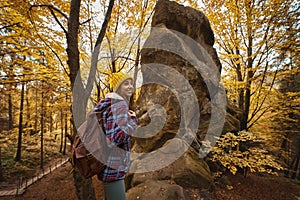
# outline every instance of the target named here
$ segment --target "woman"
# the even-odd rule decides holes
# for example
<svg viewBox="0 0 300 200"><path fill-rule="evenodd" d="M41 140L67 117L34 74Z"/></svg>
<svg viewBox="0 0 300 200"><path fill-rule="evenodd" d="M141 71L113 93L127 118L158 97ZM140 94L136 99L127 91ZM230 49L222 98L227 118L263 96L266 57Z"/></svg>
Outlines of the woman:
<svg viewBox="0 0 300 200"><path fill-rule="evenodd" d="M98 174L98 179L103 181L105 197L106 200L125 200L126 198L124 179L128 170L130 163L129 157L130 149L130 136L137 125L137 120L135 112L129 109L130 98L133 93L133 79L130 75L120 72L112 74L110 85L112 86L113 92L106 95L105 99L101 100L95 108L95 112L105 109L103 113L103 119L106 137L110 147L118 147L113 149L109 156L106 169L101 173Z"/></svg>

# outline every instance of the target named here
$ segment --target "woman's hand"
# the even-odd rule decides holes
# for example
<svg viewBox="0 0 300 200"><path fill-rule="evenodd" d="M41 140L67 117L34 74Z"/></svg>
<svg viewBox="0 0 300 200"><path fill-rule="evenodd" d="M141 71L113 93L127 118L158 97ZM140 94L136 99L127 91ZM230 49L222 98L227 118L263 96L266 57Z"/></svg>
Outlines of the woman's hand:
<svg viewBox="0 0 300 200"><path fill-rule="evenodd" d="M129 109L128 114L130 117L136 117L136 113L134 111L130 110Z"/></svg>

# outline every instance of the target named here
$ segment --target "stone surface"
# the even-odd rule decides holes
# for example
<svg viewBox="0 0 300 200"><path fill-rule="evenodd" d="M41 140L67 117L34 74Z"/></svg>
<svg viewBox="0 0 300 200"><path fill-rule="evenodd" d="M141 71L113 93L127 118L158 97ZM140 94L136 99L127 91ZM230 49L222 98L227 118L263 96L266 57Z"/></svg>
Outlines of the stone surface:
<svg viewBox="0 0 300 200"><path fill-rule="evenodd" d="M197 152L192 148L187 145L184 140L178 139L173 139L172 142L168 141L163 147L159 149L160 153L152 159L152 158L138 158L133 161L131 168L137 168L141 167L146 169L149 171L145 173L137 173L132 175L131 184L130 182L132 188L143 182L149 179L154 180L173 180L177 184L182 186L197 187L208 189L213 188L214 186L208 165L201 159L199 159ZM175 161L165 165L166 166L154 171L150 170L169 161ZM144 166L139 166L140 162L140 159L143 159ZM179 152L183 149L186 149L183 154Z"/></svg>
<svg viewBox="0 0 300 200"><path fill-rule="evenodd" d="M151 183L151 187L157 188L165 181L173 181L177 188L187 186L208 189L214 189L213 179L208 166L198 155L201 141L210 133L225 132L235 132L239 130L239 114L234 107L230 107L230 112L226 112L226 95L220 91L220 77L221 65L214 47L214 35L208 20L202 12L167 0L158 0L152 22L151 35L148 37L142 50L141 58L143 83L136 105L137 114L140 126L134 134L132 153L137 153L132 159L131 173L143 169L144 173L133 173L128 176L127 183L129 199L134 199L133 194L141 194L132 191L142 190L145 185ZM171 192L172 199L180 199L181 194ZM224 109L217 106L224 104ZM221 117L225 118L224 124ZM158 188L152 191L159 191ZM221 98L222 94L225 98ZM213 134L209 137L213 138Z"/></svg>
<svg viewBox="0 0 300 200"><path fill-rule="evenodd" d="M171 184L167 181L160 181L148 180L131 189L126 193L126 198L130 200L131 199L149 200L150 199L169 200L173 200L178 199L183 200L187 199L187 198L182 187L178 185L174 184Z"/></svg>

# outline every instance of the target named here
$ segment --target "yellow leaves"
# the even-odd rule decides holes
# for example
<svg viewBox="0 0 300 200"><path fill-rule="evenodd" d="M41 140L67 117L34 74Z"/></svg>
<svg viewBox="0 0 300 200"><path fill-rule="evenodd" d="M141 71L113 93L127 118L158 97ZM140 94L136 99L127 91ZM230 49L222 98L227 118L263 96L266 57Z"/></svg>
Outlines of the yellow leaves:
<svg viewBox="0 0 300 200"><path fill-rule="evenodd" d="M230 185L226 185L226 187L228 190L232 190L233 188L234 187Z"/></svg>
<svg viewBox="0 0 300 200"><path fill-rule="evenodd" d="M221 164L225 168L229 170L233 174L235 174L239 168L242 169L248 169L253 172L257 171L260 172L273 173L268 169L273 168L279 170L283 169L273 156L269 154L269 152L263 148L257 147L251 147L250 143L251 144L261 142L259 143L263 146L264 143L262 139L256 136L250 132L242 131L237 133L239 134L228 133L219 138L210 158L213 162L217 162ZM239 150L241 146L243 146L243 150ZM248 146L244 145L248 144Z"/></svg>
<svg viewBox="0 0 300 200"><path fill-rule="evenodd" d="M237 168L234 166L230 166L230 171L233 175L234 174L237 172Z"/></svg>
<svg viewBox="0 0 300 200"><path fill-rule="evenodd" d="M238 59L242 56L235 54L226 54L227 57L233 59Z"/></svg>
<svg viewBox="0 0 300 200"><path fill-rule="evenodd" d="M236 69L237 65L246 65L251 64L250 68L258 67L254 71L263 71L266 64L266 60L276 56L276 50L281 49L283 43L277 42L285 40L286 46L290 46L292 51L300 45L290 45L292 40L290 38L284 39L288 35L297 35L297 31L293 31L289 34L285 33L296 27L291 24L295 24L292 18L296 19L298 14L294 13L294 17L288 16L295 7L291 4L296 1L286 1L282 0L270 1L271 0L254 2L251 8L249 6L248 1L232 1L204 0L204 6L203 11L208 18L214 31L216 40L216 48L221 59L221 62L231 69ZM248 72L244 69L236 70L237 73L244 74ZM278 22L287 24L285 25L278 25ZM268 52L275 52L273 56ZM247 60L251 58L251 63ZM267 70L272 73L272 69ZM262 80L257 77L257 81ZM223 68L224 72L227 69Z"/></svg>
<svg viewBox="0 0 300 200"><path fill-rule="evenodd" d="M25 82L30 85L34 81L39 81L46 80L50 86L52 84L58 86L66 83L64 73L61 69L61 64L57 58L53 53L54 51L58 55L62 62L66 61L63 52L64 48L62 44L62 33L56 30L54 31L50 28L53 21L49 21L49 11L43 7L43 9L35 7L30 10L29 9L32 4L24 1L12 1L14 2L2 1L8 7L0 7L1 15L0 26L4 29L0 38L0 42L4 44L2 50L6 55L6 59L2 60L2 65L9 66L11 67L11 71L8 76L4 81L8 85L14 82L17 84L21 81ZM41 1L36 1L35 4L49 4L49 2ZM65 5L69 5L69 2L65 2Z"/></svg>

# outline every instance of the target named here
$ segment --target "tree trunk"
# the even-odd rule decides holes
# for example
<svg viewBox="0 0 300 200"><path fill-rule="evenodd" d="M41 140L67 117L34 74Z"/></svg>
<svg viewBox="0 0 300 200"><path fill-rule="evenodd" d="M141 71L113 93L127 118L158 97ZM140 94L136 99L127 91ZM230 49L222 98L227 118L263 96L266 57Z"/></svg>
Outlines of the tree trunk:
<svg viewBox="0 0 300 200"><path fill-rule="evenodd" d="M59 152L62 153L63 147L63 143L64 139L63 134L64 129L62 128L64 127L63 124L64 124L63 117L63 109L61 109L61 114L60 112L61 118L61 126L60 127L61 129L60 140L61 138L60 143L60 148Z"/></svg>
<svg viewBox="0 0 300 200"><path fill-rule="evenodd" d="M43 148L44 142L43 144L44 128L44 107L43 103L44 105L44 99L43 101L44 95L43 91L41 97L41 116L40 120L41 118L40 124L41 122L41 131L40 146L40 168L43 169L43 161L44 163L43 159L44 161L43 154L43 150L44 146Z"/></svg>
<svg viewBox="0 0 300 200"><path fill-rule="evenodd" d="M8 123L8 129L11 130L13 129L13 116L12 111L13 107L11 98L11 94L8 94L8 114L9 118Z"/></svg>
<svg viewBox="0 0 300 200"><path fill-rule="evenodd" d="M241 130L248 130L248 120L250 108L251 102L251 89L253 74L252 70L253 60L250 56L252 55L252 37L250 37L249 40L248 57L249 55L247 66L247 71L246 86L245 90L244 107L244 114L241 123Z"/></svg>
<svg viewBox="0 0 300 200"><path fill-rule="evenodd" d="M246 70L247 68L246 75L245 87L244 106L244 114L241 123L241 130L248 130L248 119L250 110L251 100L251 93L252 79L254 75L253 70L253 28L251 24L247 24L247 38L248 42L247 53L247 63ZM246 6L247 13L246 14L247 18L247 22L252 22L251 6L252 6L250 1Z"/></svg>
<svg viewBox="0 0 300 200"><path fill-rule="evenodd" d="M28 96L29 98L29 89L26 89L25 93L26 99L25 97L26 101L26 115L27 113L26 118L26 125L27 123L30 127L31 126L30 117L31 112L30 109L30 104ZM29 125L28 123L29 121Z"/></svg>
<svg viewBox="0 0 300 200"><path fill-rule="evenodd" d="M81 0L72 0L71 2L70 15L68 21L67 45L68 62L67 60L70 71L69 75L71 84L72 94L74 92L73 90L77 74L80 73L79 57L78 38L79 24L79 20L80 6ZM76 187L76 193L78 200L95 200L95 194L91 179L84 179L79 173L76 169L73 172L74 183ZM73 94L73 98L80 99L80 95L85 94L83 93L79 94L78 90ZM83 86L81 80L79 81L80 92L83 92ZM78 109L82 109L78 112L86 113L81 111L86 107L82 106L78 107ZM78 117L81 119L83 117Z"/></svg>
<svg viewBox="0 0 300 200"><path fill-rule="evenodd" d="M296 179L297 177L297 171L300 171L299 167L300 157L300 147L299 149L300 142L300 138L298 141L298 151L296 153L295 157L295 161L294 165L292 169L292 173L291 177L292 179Z"/></svg>
<svg viewBox="0 0 300 200"><path fill-rule="evenodd" d="M52 113L50 113L49 118L49 131L52 136L53 128L53 120Z"/></svg>
<svg viewBox="0 0 300 200"><path fill-rule="evenodd" d="M35 114L34 129L35 133L38 133L37 127L38 123L38 84L36 80L35 96Z"/></svg>
<svg viewBox="0 0 300 200"><path fill-rule="evenodd" d="M80 6L81 0L72 0L71 3L70 13L68 21L67 44L67 51L68 59L67 63L69 67L70 73L69 75L71 84L72 94L72 121L75 125L74 129L84 121L85 117L87 101L91 93L95 80L95 76L96 72L99 53L101 44L105 34L107 26L111 16L112 10L114 4L114 0L110 0L106 15L100 32L98 36L92 56L92 63L86 88L84 88L81 78L80 73L78 39L79 24L79 20ZM95 195L91 179L86 179L81 176L77 170L74 170L73 176L76 188L76 193L79 200L95 199ZM79 75L76 80L77 73Z"/></svg>
<svg viewBox="0 0 300 200"><path fill-rule="evenodd" d="M3 171L2 164L2 160L1 147L0 148L0 181L3 181Z"/></svg>
<svg viewBox="0 0 300 200"><path fill-rule="evenodd" d="M22 142L22 138L23 124L22 126L23 120L23 113L24 97L24 92L25 88L24 88L25 83L23 82L22 81L21 94L20 106L19 123L19 129L18 140L17 151L15 159L15 161L21 161L21 154Z"/></svg>
<svg viewBox="0 0 300 200"><path fill-rule="evenodd" d="M73 177L75 181L74 182L76 188L76 192L78 200L94 200L96 199L95 194L95 192L93 187L92 178L86 179L80 175L80 174L76 168L74 168Z"/></svg>
<svg viewBox="0 0 300 200"><path fill-rule="evenodd" d="M64 132L65 134L63 146L63 155L66 155L66 138L67 140L66 136L68 135L67 131L68 133L68 119L67 121L68 116L66 112L64 119L65 117L65 125L64 123L65 131Z"/></svg>
<svg viewBox="0 0 300 200"><path fill-rule="evenodd" d="M240 110L244 111L245 109L244 101L245 99L244 90L245 92L244 88L239 88L238 91L238 106ZM237 79L239 83L242 82L243 82L243 78L241 70L241 65L239 62L236 67L236 69ZM245 126L244 123L244 122L241 121L240 131L241 130L243 130ZM240 55L240 51L237 47L236 49L236 54L239 55ZM237 61L239 60L234 60Z"/></svg>

